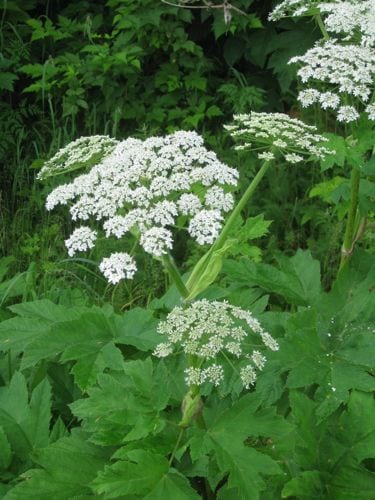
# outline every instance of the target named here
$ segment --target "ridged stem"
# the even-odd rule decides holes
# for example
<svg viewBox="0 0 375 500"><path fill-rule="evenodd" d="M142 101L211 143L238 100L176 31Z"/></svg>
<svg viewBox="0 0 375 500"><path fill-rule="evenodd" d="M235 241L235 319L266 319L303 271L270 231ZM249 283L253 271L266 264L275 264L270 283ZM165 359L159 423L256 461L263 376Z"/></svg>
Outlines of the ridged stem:
<svg viewBox="0 0 375 500"><path fill-rule="evenodd" d="M184 283L177 267L174 260L170 254L163 255L162 261L172 281L176 286L180 294L183 298L187 298L189 296L189 292Z"/></svg>
<svg viewBox="0 0 375 500"><path fill-rule="evenodd" d="M343 268L350 258L352 254L355 240L356 227L356 223L358 204L359 195L360 177L360 170L357 168L353 168L351 175L351 186L350 203L346 226L345 231L344 240L341 251L341 259L340 264L339 271Z"/></svg>
<svg viewBox="0 0 375 500"><path fill-rule="evenodd" d="M225 224L218 238L213 245L212 250L213 251L220 249L223 245L232 227L252 196L260 182L266 173L270 166L272 162L270 161L265 161L254 178L251 182Z"/></svg>

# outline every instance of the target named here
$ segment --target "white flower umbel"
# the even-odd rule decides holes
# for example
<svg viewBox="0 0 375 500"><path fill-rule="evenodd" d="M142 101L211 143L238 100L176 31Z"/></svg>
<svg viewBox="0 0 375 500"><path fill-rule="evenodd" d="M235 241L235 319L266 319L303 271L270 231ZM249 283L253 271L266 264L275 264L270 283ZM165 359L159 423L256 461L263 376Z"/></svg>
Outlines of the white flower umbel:
<svg viewBox="0 0 375 500"><path fill-rule="evenodd" d="M229 357L237 359L242 368L240 377L245 387L254 384L256 379L256 370L262 370L267 358L258 350L262 347L277 351L279 347L275 339L263 329L259 322L250 312L224 302L203 299L192 303L186 307L180 306L174 308L168 315L165 321L161 321L158 326L158 333L166 337L166 341L159 344L154 351L154 355L162 358L182 349L195 362L185 370L185 379L188 385L200 385L208 381L218 386L224 377L224 371L223 364ZM257 350L251 351L251 344L259 346Z"/></svg>
<svg viewBox="0 0 375 500"><path fill-rule="evenodd" d="M362 45L369 46L374 46L375 42L375 0L352 0L346 1L336 0L338 1L325 2L319 3L319 9L323 16L325 25L327 31L333 34L342 36L344 41L349 41L358 42Z"/></svg>
<svg viewBox="0 0 375 500"><path fill-rule="evenodd" d="M74 256L76 252L86 251L94 247L97 236L97 232L83 226L83 227L76 228L69 238L65 242L66 248L67 246L69 256Z"/></svg>
<svg viewBox="0 0 375 500"><path fill-rule="evenodd" d="M188 230L191 236L201 245L207 244L211 244L214 242L218 235L222 225L222 217L219 210L201 210L192 218L189 225Z"/></svg>
<svg viewBox="0 0 375 500"><path fill-rule="evenodd" d="M215 154L204 147L202 138L194 132L179 131L165 137L152 137L143 141L132 138L120 142L86 138L76 141L59 152L51 161L54 165L61 161L61 169L65 171L78 162L92 161L100 153L100 161L83 174L78 176L70 183L59 186L49 194L46 205L49 210L59 204L68 205L73 221L95 219L97 225L103 229L106 237L122 238L131 232L138 237L144 250L156 257L160 257L173 247L172 227L187 224L188 232L200 244L213 243L223 224L223 214L231 209L234 203L233 197L228 191L237 185L238 172L219 161ZM103 157L104 145L112 144L108 148L109 153Z"/></svg>
<svg viewBox="0 0 375 500"><path fill-rule="evenodd" d="M108 257L103 259L99 267L101 271L109 282L113 284L117 284L120 280L124 279L132 279L134 274L137 270L135 261L129 254L125 253L118 252L112 254Z"/></svg>
<svg viewBox="0 0 375 500"><path fill-rule="evenodd" d="M61 149L49 160L45 162L37 177L42 179L77 168L91 166L95 163L99 162L102 158L110 153L118 143L118 141L107 136L95 135L97 136L81 137Z"/></svg>
<svg viewBox="0 0 375 500"><path fill-rule="evenodd" d="M168 252L168 250L172 249L173 244L172 235L171 231L162 227L152 227L141 234L140 244L146 252L157 257L160 257Z"/></svg>
<svg viewBox="0 0 375 500"><path fill-rule="evenodd" d="M288 63L296 63L301 66L297 73L303 84L308 85L308 89L300 91L298 99L305 108L315 103L322 108L335 110L338 120L347 123L357 120L372 96L374 90L375 68L375 50L370 47L361 46L350 44L343 45L334 40L318 43L304 55L293 57ZM371 112L368 116L371 120Z"/></svg>
<svg viewBox="0 0 375 500"><path fill-rule="evenodd" d="M229 132L236 142L242 143L235 149L250 149L254 147L262 147L266 150L258 154L259 158L266 161L270 161L274 159L279 155L287 162L294 164L311 157L320 159L329 154L334 154L334 151L328 149L320 144L328 140L317 132L316 127L308 125L297 119L281 113L260 113L252 112L250 115L234 115L234 124L225 127Z"/></svg>
<svg viewBox="0 0 375 500"><path fill-rule="evenodd" d="M284 0L274 8L274 9L269 15L269 20L274 21L280 20L285 17L298 17L307 15L316 7L319 2L312 0Z"/></svg>

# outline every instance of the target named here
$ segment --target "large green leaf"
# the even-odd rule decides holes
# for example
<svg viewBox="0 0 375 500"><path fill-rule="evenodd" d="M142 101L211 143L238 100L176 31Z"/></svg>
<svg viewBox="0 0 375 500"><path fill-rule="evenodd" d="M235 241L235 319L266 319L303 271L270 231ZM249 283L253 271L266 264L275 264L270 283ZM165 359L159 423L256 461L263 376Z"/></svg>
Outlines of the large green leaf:
<svg viewBox="0 0 375 500"><path fill-rule="evenodd" d="M368 370L374 367L374 362L366 355L355 354L357 343L365 340L365 345L371 342L371 335L374 339L373 333L359 334L356 327L346 327L346 331L341 329L341 322L335 323L335 311L329 324L329 331L326 323L318 314L316 310L311 308L292 315L287 323L285 338L280 340L280 350L273 358L272 366L276 376L279 369L279 374L288 373L285 386L291 389L307 387L315 384L319 386L316 392L316 400L320 402L317 412L320 418L324 418L333 412L343 403L348 401L350 389L356 389L371 392L375 390L375 380ZM373 343L370 347L370 353L374 351ZM272 385L272 379L267 382ZM263 392L265 382L263 379Z"/></svg>
<svg viewBox="0 0 375 500"><path fill-rule="evenodd" d="M321 477L319 472L314 470L315 471L305 471L301 473L297 476L288 482L284 487L282 491L282 498L295 497L301 499L322 498L323 492Z"/></svg>
<svg viewBox="0 0 375 500"><path fill-rule="evenodd" d="M51 416L51 390L49 382L45 379L35 388L32 394L30 403L25 378L20 372L16 372L11 381L9 387L4 387L0 388L0 423L5 433L13 451L21 460L27 460L31 451L36 448L46 446L49 441L49 428Z"/></svg>
<svg viewBox="0 0 375 500"><path fill-rule="evenodd" d="M366 500L375 498L375 473L373 467L366 468L365 460L375 461L375 403L373 395L354 391L350 397L347 412L342 414L336 427L335 439L340 445L340 458L332 469L332 476L330 489L332 498L353 498ZM336 442L327 443L327 448L334 446Z"/></svg>
<svg viewBox="0 0 375 500"><path fill-rule="evenodd" d="M128 455L128 460L120 461L106 467L92 483L95 492L99 494L104 494L104 498L120 498L127 495L142 495L142 497L152 491L163 476L168 472L169 466L168 462L163 456L144 450L132 450Z"/></svg>
<svg viewBox="0 0 375 500"><path fill-rule="evenodd" d="M99 375L97 386L90 387L87 392L89 397L74 402L71 406L73 413L84 421L84 428L93 433L92 439L97 443L112 445L140 439L152 434L160 432L164 424L160 412L167 406L170 395L168 373L163 364L157 361L154 366L151 359L147 358L146 360L129 361L124 363L122 371Z"/></svg>
<svg viewBox="0 0 375 500"><path fill-rule="evenodd" d="M135 308L123 315L116 317L116 325L115 342L118 343L133 346L142 351L146 351L153 350L160 341L160 337L156 332L156 327L158 322L153 316L151 311L139 308Z"/></svg>
<svg viewBox="0 0 375 500"><path fill-rule="evenodd" d="M42 360L55 359L60 355L60 362L76 362L72 370L76 383L84 390L95 383L97 376L106 369L121 370L122 364L122 353L115 344L129 345L145 351L153 349L160 340L156 332L157 321L153 316L152 312L137 308L122 315L114 314L111 310L83 307L68 308L54 304L47 300L19 304L11 307L12 312L19 315L0 324L0 349L5 350L10 349L14 352L19 353L23 352L21 366L23 370L35 365Z"/></svg>
<svg viewBox="0 0 375 500"><path fill-rule="evenodd" d="M320 277L320 269L319 262L311 258L310 252L299 250L294 257L289 259L285 258L281 259L280 264L280 270L267 264L255 263L247 259L242 259L238 261L229 261L225 264L224 269L229 278L241 283L247 283L248 286L257 285L267 291L283 296L289 303L297 305L308 305L314 303L321 292Z"/></svg>
<svg viewBox="0 0 375 500"><path fill-rule="evenodd" d="M348 402L347 409L339 415L333 415L319 424L316 418L316 403L306 395L298 391L292 391L290 395L291 409L290 419L295 423L296 427L294 452L289 456L290 470L294 477L284 485L282 495L285 499L290 496L301 498L313 498L317 497L334 499L339 498L361 499L374 498L375 484L375 475L372 464L375 457L375 421L373 417L375 409L375 402L372 395L356 391L351 392Z"/></svg>
<svg viewBox="0 0 375 500"><path fill-rule="evenodd" d="M87 441L78 435L67 438L63 438L46 448L34 452L34 461L42 468L38 469L31 469L22 475L23 480L5 495L4 500L15 500L35 498L42 500L70 500L80 495L91 495L91 490L89 485L103 467L108 459L107 453Z"/></svg>
<svg viewBox="0 0 375 500"><path fill-rule="evenodd" d="M265 476L281 474L281 470L278 464L266 452L268 447L258 450L252 447L257 438L276 440L283 438L291 432L293 428L282 417L277 415L275 409L260 409L261 400L253 394L248 394L240 399L230 408L222 412L206 412L205 417L207 421L207 431L201 430L193 430L189 443L192 457L194 461L203 455L212 454L224 478L229 473L227 484L220 491L219 498L223 498L259 499L261 491L266 488ZM249 444L245 442L250 439Z"/></svg>
<svg viewBox="0 0 375 500"><path fill-rule="evenodd" d="M197 494L191 487L188 480L174 469L170 469L168 461L164 456L145 450L135 449L126 453L125 459L105 467L104 471L99 473L97 478L92 483L93 490L97 493L103 495L105 499L116 498L140 498L156 500L174 499L183 500L192 500L200 498Z"/></svg>

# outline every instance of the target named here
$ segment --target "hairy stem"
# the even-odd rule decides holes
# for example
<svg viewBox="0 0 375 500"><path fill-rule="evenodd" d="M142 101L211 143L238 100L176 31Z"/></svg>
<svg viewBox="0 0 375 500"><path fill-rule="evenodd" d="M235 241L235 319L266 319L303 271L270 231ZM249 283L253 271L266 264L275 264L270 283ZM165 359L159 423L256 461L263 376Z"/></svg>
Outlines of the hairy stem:
<svg viewBox="0 0 375 500"><path fill-rule="evenodd" d="M357 168L353 168L351 175L351 189L350 202L346 226L343 245L342 245L340 266L339 271L343 268L350 258L353 251L353 245L354 247L356 229L355 225L357 213L358 205L359 192L360 178L360 170Z"/></svg>

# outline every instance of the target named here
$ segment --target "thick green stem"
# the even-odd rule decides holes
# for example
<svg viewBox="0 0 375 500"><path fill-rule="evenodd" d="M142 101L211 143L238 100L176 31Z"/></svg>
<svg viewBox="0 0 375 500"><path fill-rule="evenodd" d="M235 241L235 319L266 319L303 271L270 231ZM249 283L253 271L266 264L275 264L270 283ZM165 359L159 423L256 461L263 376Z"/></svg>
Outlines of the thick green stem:
<svg viewBox="0 0 375 500"><path fill-rule="evenodd" d="M217 239L210 249L198 262L192 272L187 283L187 287L190 292L189 300L206 289L213 281L220 270L223 253L225 253L225 246L229 239L228 237L242 211L255 191L258 185L266 173L271 164L271 161L265 161L248 187L228 219Z"/></svg>
<svg viewBox="0 0 375 500"><path fill-rule="evenodd" d="M167 254L168 255L164 255L162 260L165 267L174 284L175 284L179 292L183 298L187 298L189 296L189 292L185 285L183 281L176 265L171 255Z"/></svg>
<svg viewBox="0 0 375 500"><path fill-rule="evenodd" d="M212 248L213 251L217 250L221 248L225 242L234 224L244 208L255 191L257 187L271 165L271 161L265 161L256 175L248 187L233 211L228 219L221 232L218 238L215 242Z"/></svg>
<svg viewBox="0 0 375 500"><path fill-rule="evenodd" d="M351 190L349 210L348 215L345 232L344 239L341 252L341 260L339 270L341 270L350 258L352 253L355 240L356 226L355 224L357 215L359 193L360 179L360 170L357 168L353 168L351 175Z"/></svg>
<svg viewBox="0 0 375 500"><path fill-rule="evenodd" d="M182 436L184 432L184 428L181 428L175 445L169 460L169 467L171 467L176 453L178 450L179 445L181 441Z"/></svg>

